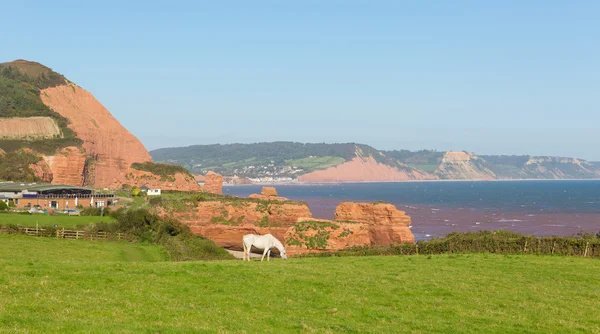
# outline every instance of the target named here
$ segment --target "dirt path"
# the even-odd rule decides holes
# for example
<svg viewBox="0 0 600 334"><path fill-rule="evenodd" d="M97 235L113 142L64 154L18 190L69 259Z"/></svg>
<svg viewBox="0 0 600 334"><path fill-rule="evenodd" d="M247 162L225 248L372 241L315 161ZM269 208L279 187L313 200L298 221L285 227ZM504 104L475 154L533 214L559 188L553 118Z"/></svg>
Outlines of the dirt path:
<svg viewBox="0 0 600 334"><path fill-rule="evenodd" d="M227 250L228 252L238 259L242 259L243 257L243 253L244 252L240 251ZM251 253L250 256L252 258L261 258L262 256L262 255Z"/></svg>

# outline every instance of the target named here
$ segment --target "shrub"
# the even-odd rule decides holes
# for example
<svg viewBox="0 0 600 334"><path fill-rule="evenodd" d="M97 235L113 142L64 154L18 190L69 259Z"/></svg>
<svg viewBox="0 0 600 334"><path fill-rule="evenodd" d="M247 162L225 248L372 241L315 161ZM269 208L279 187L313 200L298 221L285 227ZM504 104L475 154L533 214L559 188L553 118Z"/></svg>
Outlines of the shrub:
<svg viewBox="0 0 600 334"><path fill-rule="evenodd" d="M161 245L165 248L171 260L175 261L198 260L231 259L233 258L228 252L217 246L214 242L195 235L190 231L189 227L174 220L164 219L144 209L132 210L119 209L110 214L118 220L112 223L98 223L90 226L91 232L97 232L101 231L110 232L117 232L126 234L138 241Z"/></svg>
<svg viewBox="0 0 600 334"><path fill-rule="evenodd" d="M102 214L102 208L99 208L91 207L89 208L85 208L80 211L80 215L83 216L101 216ZM105 216L109 216L110 214L110 209L108 208L104 208L104 214Z"/></svg>
<svg viewBox="0 0 600 334"><path fill-rule="evenodd" d="M168 177L173 176L178 173L181 173L187 175L191 175L188 170L184 167L176 165L165 164L161 163L146 162L142 163L132 163L131 168L142 171L146 171L159 176L164 177Z"/></svg>
<svg viewBox="0 0 600 334"><path fill-rule="evenodd" d="M334 252L308 256L364 256L387 255L420 255L467 253L525 254L582 256L595 257L600 257L600 239L590 235L582 235L578 237L541 237L527 236L507 231L479 231L481 232L452 233L442 238L437 238L426 241L420 241L414 244L400 244L389 246L361 247L350 248Z"/></svg>
<svg viewBox="0 0 600 334"><path fill-rule="evenodd" d="M0 202L0 211L5 211L9 209L8 203L7 205L6 202L2 201L1 201Z"/></svg>

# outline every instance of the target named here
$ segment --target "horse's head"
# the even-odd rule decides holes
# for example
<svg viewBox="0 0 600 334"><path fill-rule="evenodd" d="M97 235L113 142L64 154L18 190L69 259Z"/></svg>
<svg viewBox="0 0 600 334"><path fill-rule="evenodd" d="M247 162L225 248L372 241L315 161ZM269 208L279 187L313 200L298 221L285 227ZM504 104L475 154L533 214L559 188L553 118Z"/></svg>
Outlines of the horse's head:
<svg viewBox="0 0 600 334"><path fill-rule="evenodd" d="M286 250L284 249L283 248L280 252L280 255L283 260L287 260Z"/></svg>

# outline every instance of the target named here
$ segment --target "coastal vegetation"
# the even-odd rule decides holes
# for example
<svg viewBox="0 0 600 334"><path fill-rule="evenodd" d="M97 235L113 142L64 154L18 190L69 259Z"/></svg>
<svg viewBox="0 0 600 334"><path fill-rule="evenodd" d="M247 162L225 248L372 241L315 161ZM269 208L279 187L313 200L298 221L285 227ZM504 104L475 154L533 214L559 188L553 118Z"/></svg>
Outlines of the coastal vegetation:
<svg viewBox="0 0 600 334"><path fill-rule="evenodd" d="M600 293L596 285L600 278L600 262L594 259L528 255L510 256L493 254L307 258L257 263L237 261L200 262L168 262L168 255L161 246L132 243L73 241L0 234L0 261L3 269L0 273L0 327L16 331L49 332L69 332L84 329L91 332L262 332L396 332L439 332L470 333L476 331L491 333L524 332L600 332L597 312ZM264 300L263 307L258 307L255 300Z"/></svg>
<svg viewBox="0 0 600 334"><path fill-rule="evenodd" d="M452 254L471 254L482 253L512 255L528 254L543 255L558 255L592 257L600 258L600 231L597 235L585 234L574 237L542 237L528 236L508 231L501 230L497 231L482 231L478 232L452 233L444 237L423 241L419 241L413 244L407 243L388 246L355 247L328 253L307 254L303 256L317 256L321 257L340 256L381 256L404 255L429 255Z"/></svg>
<svg viewBox="0 0 600 334"><path fill-rule="evenodd" d="M9 152L4 154L0 154L0 179L7 181L33 182L40 180L29 166L42 160L42 158L32 153L21 151L16 152Z"/></svg>
<svg viewBox="0 0 600 334"><path fill-rule="evenodd" d="M69 121L45 105L40 98L41 90L47 88L67 83L66 79L61 75L40 64L23 61L15 61L15 62L0 64L0 118L29 117L39 116L53 118L60 130L60 135L53 138L46 138L0 139L0 150L4 151L6 154L0 158L0 179L29 182L38 180L29 164L37 162L41 159L37 154L45 154L50 155L65 147L74 146L78 147L82 145L82 140L76 137L75 133L68 127Z"/></svg>
<svg viewBox="0 0 600 334"><path fill-rule="evenodd" d="M371 157L379 162L400 168L404 168L394 160L389 158L370 146L352 143L338 144L282 142L269 143L214 145L197 145L188 147L160 149L151 152L154 160L178 164L186 167L195 173L205 173L209 170L226 175L239 175L249 177L258 177L264 172L282 176L298 175L339 165L356 157Z"/></svg>
<svg viewBox="0 0 600 334"><path fill-rule="evenodd" d="M186 175L190 175L189 171L185 168L181 166L161 163L145 162L141 163L132 163L131 168L142 171L150 172L151 173L163 177L171 177L179 173L185 174Z"/></svg>

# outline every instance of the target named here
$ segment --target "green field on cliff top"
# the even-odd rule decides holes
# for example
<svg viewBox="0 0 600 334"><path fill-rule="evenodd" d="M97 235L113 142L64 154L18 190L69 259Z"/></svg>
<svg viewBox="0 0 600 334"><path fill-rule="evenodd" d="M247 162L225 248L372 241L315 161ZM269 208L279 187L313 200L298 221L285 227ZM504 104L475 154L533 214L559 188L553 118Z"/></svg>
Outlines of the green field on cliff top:
<svg viewBox="0 0 600 334"><path fill-rule="evenodd" d="M64 240L0 234L0 332L150 332L155 333L188 332L300 332L414 332L418 333L441 332L453 333L600 332L600 260L575 257L472 255L302 258L248 263L237 260L213 262L167 262L161 247L137 244Z"/></svg>

